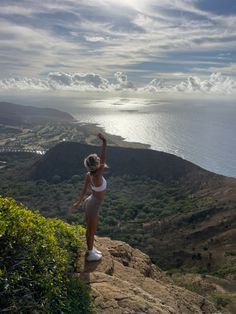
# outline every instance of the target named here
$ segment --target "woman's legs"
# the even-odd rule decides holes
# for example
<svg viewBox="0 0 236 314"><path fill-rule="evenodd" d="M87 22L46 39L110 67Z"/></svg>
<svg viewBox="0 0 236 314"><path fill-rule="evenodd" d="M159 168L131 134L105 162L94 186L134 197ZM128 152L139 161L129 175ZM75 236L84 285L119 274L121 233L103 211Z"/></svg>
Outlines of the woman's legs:
<svg viewBox="0 0 236 314"><path fill-rule="evenodd" d="M87 228L86 233L87 247L90 252L93 248L94 241L94 237L96 230L98 222L98 213L97 211L93 213L87 213L86 216Z"/></svg>
<svg viewBox="0 0 236 314"><path fill-rule="evenodd" d="M97 228L98 220L98 214L99 208L101 204L101 200L100 200L92 195L88 199L87 197L85 210L86 214L86 221L87 225L86 236L88 250L90 251L93 249L94 237Z"/></svg>

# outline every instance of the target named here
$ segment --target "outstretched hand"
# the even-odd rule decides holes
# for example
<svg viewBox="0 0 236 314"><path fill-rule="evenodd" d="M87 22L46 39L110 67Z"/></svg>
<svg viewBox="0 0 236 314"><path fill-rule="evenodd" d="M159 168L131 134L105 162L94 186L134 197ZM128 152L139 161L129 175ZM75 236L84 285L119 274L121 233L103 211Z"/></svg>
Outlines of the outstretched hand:
<svg viewBox="0 0 236 314"><path fill-rule="evenodd" d="M97 135L100 140L105 141L106 141L106 139L102 133L98 133L98 135Z"/></svg>

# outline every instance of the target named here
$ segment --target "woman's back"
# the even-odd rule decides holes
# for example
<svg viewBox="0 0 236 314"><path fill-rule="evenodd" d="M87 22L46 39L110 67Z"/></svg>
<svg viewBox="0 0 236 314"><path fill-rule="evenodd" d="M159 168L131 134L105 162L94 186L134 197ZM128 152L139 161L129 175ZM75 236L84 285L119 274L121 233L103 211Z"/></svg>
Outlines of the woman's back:
<svg viewBox="0 0 236 314"><path fill-rule="evenodd" d="M106 180L102 175L103 174L99 174L91 175L89 172L88 176L89 175L90 182L90 186L92 190L92 194L100 199L103 199L104 197L107 185L107 181Z"/></svg>

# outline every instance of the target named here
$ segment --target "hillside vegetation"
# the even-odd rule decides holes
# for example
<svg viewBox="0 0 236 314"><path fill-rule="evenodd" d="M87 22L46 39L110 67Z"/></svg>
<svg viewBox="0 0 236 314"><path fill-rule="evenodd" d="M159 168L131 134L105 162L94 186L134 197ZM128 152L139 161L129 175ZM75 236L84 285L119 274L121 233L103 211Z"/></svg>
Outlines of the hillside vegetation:
<svg viewBox="0 0 236 314"><path fill-rule="evenodd" d="M140 248L150 255L153 260L165 269L179 268L190 269L197 272L215 274L225 277L235 277L235 243L234 239L236 232L235 220L236 216L236 180L212 173L174 155L150 150L109 147L108 162L111 166L106 173L109 178L109 190L102 208L99 230L100 235L109 235L116 239L120 239ZM83 157L97 150L97 147L68 142L57 145L31 167L28 172L29 178L35 180L46 180L50 183L57 183L63 186L65 182L75 184L77 174L77 182L82 182L83 178L78 175L84 172L83 163ZM67 187L57 190L56 202L58 207L68 219L70 215L67 209L69 205L65 198L69 201L76 197L76 189ZM67 206L62 209L60 205L64 199Z"/></svg>
<svg viewBox="0 0 236 314"><path fill-rule="evenodd" d="M78 225L71 226L60 220L55 218L47 219L40 215L39 212L32 212L12 199L0 197L0 313L7 313L81 313L81 314L93 312L88 292L78 279L73 276L75 268L75 264L76 258L80 255L82 247L81 235L84 235L84 229Z"/></svg>
<svg viewBox="0 0 236 314"><path fill-rule="evenodd" d="M46 219L37 212L32 212L12 199L0 197L0 263L0 313L18 313L22 314L29 313L55 314L63 313L82 314L97 313L91 301L95 304L98 311L105 314L136 313L187 313L212 314L217 312L216 307L203 297L187 290L176 286L164 275L158 267L152 264L148 256L138 250L134 249L124 242L114 241L108 238L95 238L96 246L103 251L103 261L96 263L86 263L85 252L81 250L81 236L85 231L79 226L71 226L57 219Z"/></svg>
<svg viewBox="0 0 236 314"><path fill-rule="evenodd" d="M180 284L207 297L215 302L217 306L228 306L236 293L236 288L222 291L219 283L226 279L233 288L235 280L236 250L235 240L236 228L236 180L211 173L176 157L167 155L166 160L164 153L152 152L152 164L147 161L149 157L145 159L150 176L140 175L140 169L136 164L141 165L143 161L137 160L132 164L130 159L140 157L134 150L127 150L127 154L120 163L116 154L124 155L126 150L112 150L108 161L110 166L105 175L108 180L108 190L100 212L100 218L98 234L127 242L134 247L140 249L151 257L152 261L165 270ZM53 151L49 151L42 159L30 154L2 154L0 159L6 162L4 168L0 170L0 190L3 195L11 195L31 208L40 211L45 217L59 217L68 222L78 222L84 225L84 213L82 208L76 212L70 210L72 204L77 199L84 180L84 170L81 165L83 156L92 151L96 151L94 147L83 145L76 145L72 143L69 150L67 145L61 145ZM207 274L213 276L217 282L212 289L212 283L205 282ZM197 278L194 274L203 276L195 285L184 278ZM30 179L29 173L39 173L40 168L42 177ZM179 166L179 174L174 176L172 163ZM48 176L47 168L50 172L51 167L56 171ZM130 174L122 174L123 170L129 168ZM188 272L192 272L192 277L184 277ZM74 154L72 147L80 148ZM46 173L48 180L42 178ZM24 180L27 172L28 179ZM155 163L155 153L157 158Z"/></svg>
<svg viewBox="0 0 236 314"><path fill-rule="evenodd" d="M173 271L191 271L215 275L230 279L235 278L236 250L235 242L236 200L236 180L214 174L174 156L162 153L151 151L152 165L148 161L148 153L145 161L152 177L138 174L143 170L135 166L143 163L138 159L130 164L129 171L134 174L122 174L122 168L128 168L127 162L132 158L139 158L139 150L129 150L109 148L109 165L113 166L105 174L108 179L108 190L100 213L99 234L122 240L146 252L152 259L156 263L166 270ZM84 156L90 151L94 151L94 147L72 143L66 143L48 152L44 157L35 162L24 154L12 155L1 155L8 161L7 168L0 170L1 180L0 189L4 195L12 195L17 199L33 209L38 209L44 216L59 217L70 222L84 223L84 213L82 208L76 213L70 211L70 207L77 198L83 182L84 176L79 155ZM41 178L24 180L25 173L38 173L41 169L41 177L48 176L47 170L56 169L47 181ZM173 164L179 167L179 175L173 173ZM120 164L117 155L123 152L125 156ZM73 154L73 146L78 148ZM120 175L113 176L120 170Z"/></svg>

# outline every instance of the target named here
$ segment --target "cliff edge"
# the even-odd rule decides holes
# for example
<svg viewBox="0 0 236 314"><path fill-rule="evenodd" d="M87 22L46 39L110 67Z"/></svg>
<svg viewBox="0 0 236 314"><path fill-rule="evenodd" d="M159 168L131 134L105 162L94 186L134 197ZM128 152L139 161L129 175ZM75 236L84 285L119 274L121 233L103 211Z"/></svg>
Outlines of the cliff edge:
<svg viewBox="0 0 236 314"><path fill-rule="evenodd" d="M214 305L203 297L173 284L156 265L152 264L148 256L137 249L134 249L126 243L119 241L114 241L108 238L96 238L95 244L98 249L102 251L103 255L102 261L89 263L85 261L85 255L82 255L78 261L77 268L77 273L81 280L88 285L93 299L99 313L108 314L136 314L140 313L157 314L171 314L215 313L223 313L217 311Z"/></svg>

